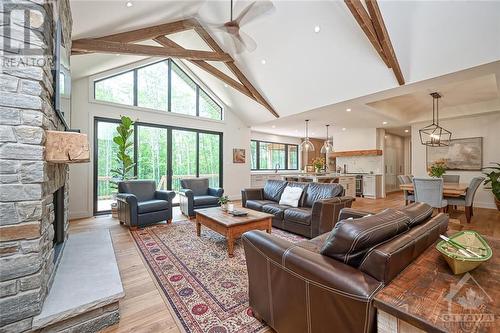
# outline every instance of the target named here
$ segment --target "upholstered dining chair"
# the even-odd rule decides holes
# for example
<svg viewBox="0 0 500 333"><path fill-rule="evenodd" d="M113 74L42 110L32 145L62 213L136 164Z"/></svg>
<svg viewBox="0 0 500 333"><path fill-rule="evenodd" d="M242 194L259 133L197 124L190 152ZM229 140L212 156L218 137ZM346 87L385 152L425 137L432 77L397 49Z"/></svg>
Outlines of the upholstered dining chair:
<svg viewBox="0 0 500 333"><path fill-rule="evenodd" d="M415 202L421 202L426 203L442 212L448 211L447 210L448 203L447 200L443 198L443 178L426 178L414 177L413 179Z"/></svg>
<svg viewBox="0 0 500 333"><path fill-rule="evenodd" d="M416 200L415 199L414 195L410 192L406 190L403 190L404 197L405 201L405 205L407 205L411 202L413 202ZM410 177L406 175L398 175L397 177L400 184L411 184L412 182Z"/></svg>
<svg viewBox="0 0 500 333"><path fill-rule="evenodd" d="M447 202L448 200L448 205L459 206L465 206L465 212L467 223L470 223L473 215L473 203L475 194L477 190L485 178L483 177L474 177L471 181L469 185L465 195L460 197L446 197Z"/></svg>
<svg viewBox="0 0 500 333"><path fill-rule="evenodd" d="M459 183L460 181L460 175L448 175L444 174L443 176L442 174L443 182L446 183Z"/></svg>

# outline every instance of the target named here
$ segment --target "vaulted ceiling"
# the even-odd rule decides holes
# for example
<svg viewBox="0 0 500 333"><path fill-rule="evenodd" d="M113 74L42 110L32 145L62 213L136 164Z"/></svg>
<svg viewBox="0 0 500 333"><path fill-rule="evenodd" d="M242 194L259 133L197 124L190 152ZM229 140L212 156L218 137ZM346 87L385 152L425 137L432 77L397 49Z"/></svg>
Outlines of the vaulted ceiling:
<svg viewBox="0 0 500 333"><path fill-rule="evenodd" d="M301 113L321 110L329 118L333 118L334 110L347 101L393 89L399 86L393 72L383 62L353 17L343 1L274 1L275 12L241 28L257 41L257 50L236 55L222 33L211 31L212 35L225 50L232 55L241 70L281 116L277 122L265 108L197 67L187 64L228 106L250 125L265 129L265 123L284 124L289 121L285 118L299 119ZM379 1L379 6L403 75L408 85L500 60L500 2L414 1ZM159 1L135 0L132 7L126 7L126 1L86 1L72 0L73 25L73 39L96 37L178 20L198 14L202 21L223 23L229 19L229 1ZM75 79L139 60L144 57L93 54L72 57L72 74ZM389 106L408 103L408 98L401 101L385 101L382 114L373 111L378 105L371 105L362 118L377 124L387 114L399 117ZM172 40L186 48L205 50L207 46L193 34L185 32L172 36ZM489 77L475 83L487 89ZM320 33L314 33L314 26L320 26Z"/></svg>

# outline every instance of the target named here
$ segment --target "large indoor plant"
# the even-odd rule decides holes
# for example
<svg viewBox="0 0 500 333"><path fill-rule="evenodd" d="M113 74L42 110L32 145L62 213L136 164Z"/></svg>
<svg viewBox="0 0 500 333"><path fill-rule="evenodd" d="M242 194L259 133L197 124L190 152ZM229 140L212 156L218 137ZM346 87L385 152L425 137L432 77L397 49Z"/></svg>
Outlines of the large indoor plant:
<svg viewBox="0 0 500 333"><path fill-rule="evenodd" d="M133 129L134 123L131 118L125 116L121 116L121 120L116 129L117 134L113 138L113 142L117 145L118 149L116 156L117 167L110 170L112 176L111 183L112 188L117 189L118 182L135 178L133 174L133 169L135 165L133 159L129 154L133 146L133 135L134 131ZM111 205L113 215L116 215L116 202Z"/></svg>
<svg viewBox="0 0 500 333"><path fill-rule="evenodd" d="M490 189L494 196L496 206L500 212L500 163L491 163L494 165L482 169L485 170L484 175L486 176L486 180L484 181L485 189Z"/></svg>

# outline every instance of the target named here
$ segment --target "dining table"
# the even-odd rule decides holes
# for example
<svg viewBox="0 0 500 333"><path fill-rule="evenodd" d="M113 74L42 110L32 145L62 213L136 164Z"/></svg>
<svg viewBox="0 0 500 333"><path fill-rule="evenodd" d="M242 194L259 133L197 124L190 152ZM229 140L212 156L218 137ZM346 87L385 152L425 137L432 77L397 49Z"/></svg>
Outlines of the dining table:
<svg viewBox="0 0 500 333"><path fill-rule="evenodd" d="M459 197L463 195L464 195L467 190L469 185L465 183L443 183L443 195L449 197ZM413 192L414 188L412 183L407 183L409 184L401 184L399 189Z"/></svg>

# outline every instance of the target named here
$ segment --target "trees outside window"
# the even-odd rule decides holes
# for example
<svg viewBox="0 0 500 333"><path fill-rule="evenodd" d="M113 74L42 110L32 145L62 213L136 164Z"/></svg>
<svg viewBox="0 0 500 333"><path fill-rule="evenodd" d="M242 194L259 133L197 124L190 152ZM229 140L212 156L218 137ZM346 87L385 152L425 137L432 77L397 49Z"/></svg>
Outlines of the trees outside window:
<svg viewBox="0 0 500 333"><path fill-rule="evenodd" d="M168 130L164 128L153 127L140 125L138 128L138 134L137 151L138 155L137 160L137 175L138 179L155 179L158 189L165 190L167 189L167 167Z"/></svg>
<svg viewBox="0 0 500 333"><path fill-rule="evenodd" d="M251 167L252 170L271 170L276 168L280 170L298 170L298 145L290 144L276 143L256 140L252 140L250 145Z"/></svg>
<svg viewBox="0 0 500 333"><path fill-rule="evenodd" d="M147 108L156 110L176 113L218 120L222 120L222 107L185 72L173 60L165 60L136 68L120 74L94 81L94 96L95 100L110 102Z"/></svg>

